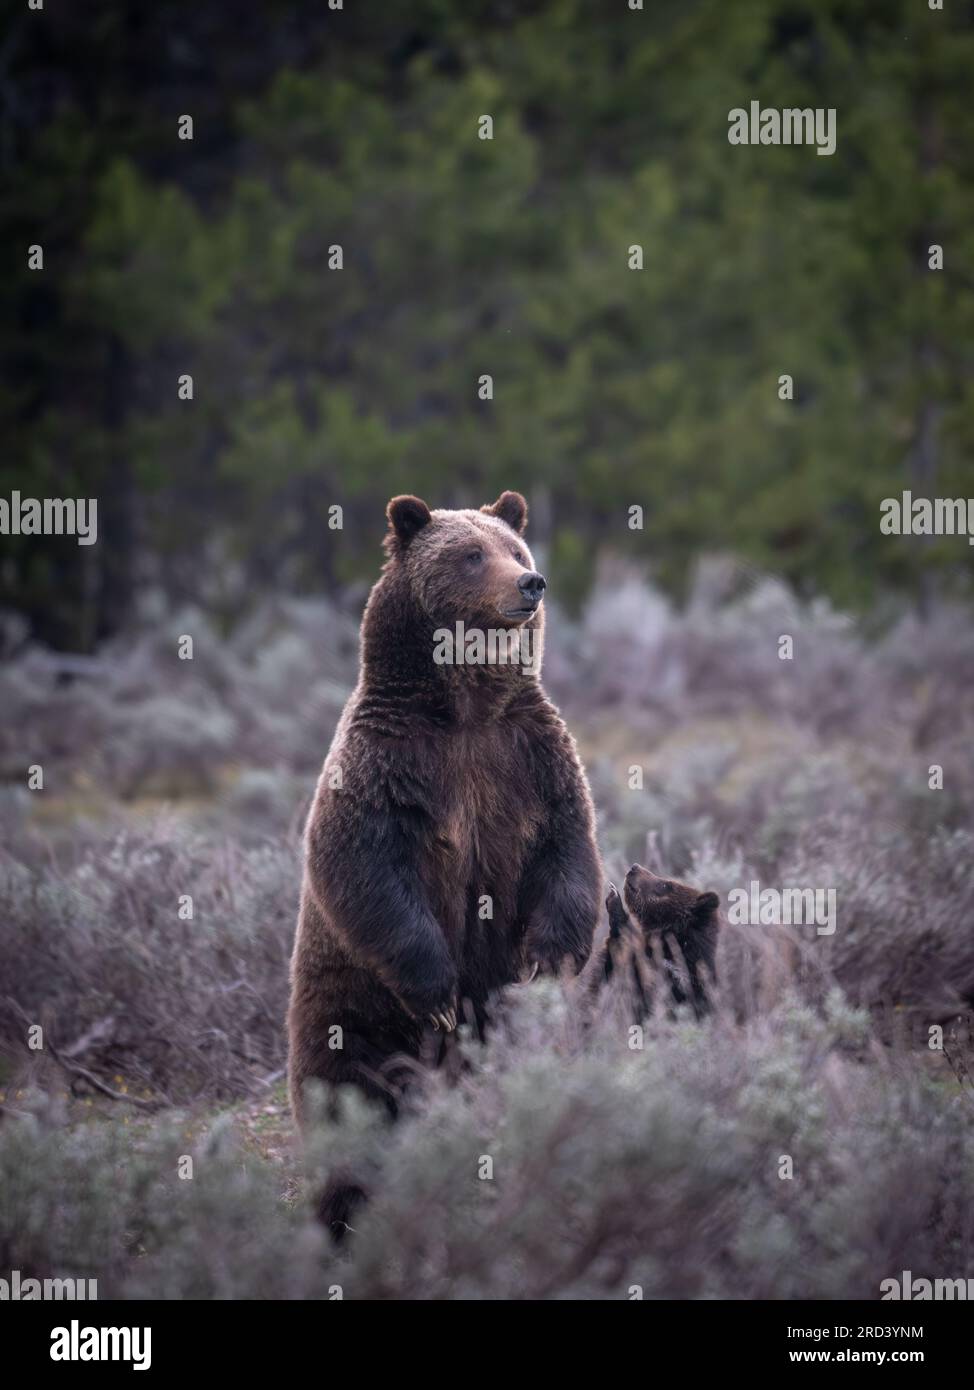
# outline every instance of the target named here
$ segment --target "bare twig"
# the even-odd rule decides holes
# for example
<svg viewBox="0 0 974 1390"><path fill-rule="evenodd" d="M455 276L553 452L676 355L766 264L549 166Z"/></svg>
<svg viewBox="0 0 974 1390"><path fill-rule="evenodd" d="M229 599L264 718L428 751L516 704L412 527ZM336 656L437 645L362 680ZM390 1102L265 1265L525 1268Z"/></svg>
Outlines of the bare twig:
<svg viewBox="0 0 974 1390"><path fill-rule="evenodd" d="M164 1103L157 1099L145 1099L120 1092L115 1090L88 1069L71 1060L59 1051L46 1035L44 1051L50 1054L54 1061L66 1071L81 1078L102 1094L112 1099L128 1103L145 1110L156 1110ZM7 995L7 1002L27 1025L31 1026L34 1022L22 1007L11 997Z"/></svg>
<svg viewBox="0 0 974 1390"><path fill-rule="evenodd" d="M262 1078L257 1079L256 1084L261 1087L269 1087L273 1085L286 1074L286 1067L282 1067Z"/></svg>
<svg viewBox="0 0 974 1390"><path fill-rule="evenodd" d="M964 1062L960 1057L954 1058L944 1043L942 1050L945 1058L958 1081L961 1091L972 1104L974 1104L974 1081Z"/></svg>

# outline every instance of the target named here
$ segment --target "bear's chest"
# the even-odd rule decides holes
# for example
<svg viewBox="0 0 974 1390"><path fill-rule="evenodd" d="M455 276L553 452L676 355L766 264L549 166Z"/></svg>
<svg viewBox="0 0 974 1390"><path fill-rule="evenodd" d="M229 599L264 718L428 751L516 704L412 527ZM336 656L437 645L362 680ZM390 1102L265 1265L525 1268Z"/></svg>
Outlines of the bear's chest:
<svg viewBox="0 0 974 1390"><path fill-rule="evenodd" d="M527 858L533 848L542 819L540 799L532 779L530 758L518 756L518 731L500 725L453 738L439 772L432 854L440 896L463 904L471 895L509 902Z"/></svg>

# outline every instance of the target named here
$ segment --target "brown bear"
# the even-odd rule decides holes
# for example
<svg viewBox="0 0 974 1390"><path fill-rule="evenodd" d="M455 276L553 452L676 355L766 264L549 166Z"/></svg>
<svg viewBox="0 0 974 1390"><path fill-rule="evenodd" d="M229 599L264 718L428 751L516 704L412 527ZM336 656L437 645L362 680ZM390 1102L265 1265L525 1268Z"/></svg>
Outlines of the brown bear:
<svg viewBox="0 0 974 1390"><path fill-rule="evenodd" d="M573 740L539 681L545 583L523 538L528 508L522 495L509 491L481 510L432 510L415 496L396 497L388 504L387 563L369 598L363 619L359 681L343 712L321 775L305 831L305 872L292 966L289 1017L289 1086L294 1113L304 1122L304 1085L311 1077L330 1084L353 1083L394 1110L404 1082L414 1070L426 1029L451 1031L463 1016L482 1034L491 993L529 971L580 970L590 955L600 904L602 879L590 792ZM443 660L444 637L463 623L464 631L500 634L493 661ZM326 1199L324 1218L340 1225L350 1193ZM504 661L503 648L512 636L534 659Z"/></svg>
<svg viewBox="0 0 974 1390"><path fill-rule="evenodd" d="M635 1017L642 1018L651 1010L653 981L661 972L673 1004L690 1003L698 1019L710 1010L709 987L716 982L716 956L719 928L719 899L716 893L701 891L671 878L660 877L642 865L633 864L626 874L622 899L612 883L605 901L609 922L609 934L592 964L592 985L596 989L620 972L625 972Z"/></svg>

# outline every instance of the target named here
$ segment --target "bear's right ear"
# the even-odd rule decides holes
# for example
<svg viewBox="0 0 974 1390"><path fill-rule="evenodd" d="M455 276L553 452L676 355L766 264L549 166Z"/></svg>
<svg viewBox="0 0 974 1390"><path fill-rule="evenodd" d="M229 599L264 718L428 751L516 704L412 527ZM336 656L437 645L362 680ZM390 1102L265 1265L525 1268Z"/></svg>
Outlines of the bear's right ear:
<svg viewBox="0 0 974 1390"><path fill-rule="evenodd" d="M386 513L390 526L386 544L394 550L401 551L405 549L417 533L431 521L431 513L426 503L417 497L410 495L394 497L388 504Z"/></svg>

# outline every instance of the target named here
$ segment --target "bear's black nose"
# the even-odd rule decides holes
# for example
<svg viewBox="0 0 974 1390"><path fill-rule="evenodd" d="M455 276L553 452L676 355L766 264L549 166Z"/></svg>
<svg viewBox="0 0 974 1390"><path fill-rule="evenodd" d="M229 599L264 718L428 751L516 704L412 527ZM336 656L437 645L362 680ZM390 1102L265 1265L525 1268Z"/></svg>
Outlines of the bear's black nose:
<svg viewBox="0 0 974 1390"><path fill-rule="evenodd" d="M627 876L634 875L638 873L640 866L637 864L632 864L629 869Z"/></svg>
<svg viewBox="0 0 974 1390"><path fill-rule="evenodd" d="M540 573L534 572L527 572L518 579L517 584L518 589L531 604L538 605L546 588L546 581Z"/></svg>

